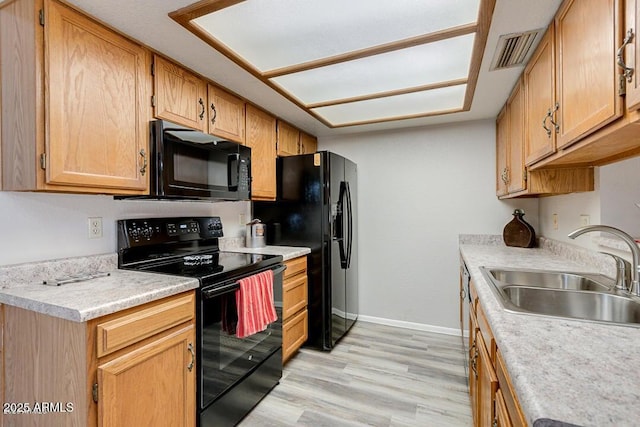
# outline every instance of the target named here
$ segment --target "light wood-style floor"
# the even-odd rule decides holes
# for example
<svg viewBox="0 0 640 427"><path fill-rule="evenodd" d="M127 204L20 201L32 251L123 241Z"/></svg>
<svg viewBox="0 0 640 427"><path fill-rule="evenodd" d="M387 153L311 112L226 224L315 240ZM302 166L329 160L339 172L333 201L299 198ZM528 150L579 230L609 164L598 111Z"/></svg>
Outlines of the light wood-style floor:
<svg viewBox="0 0 640 427"><path fill-rule="evenodd" d="M285 366L282 380L241 423L240 427L297 426L329 427L356 426L422 427L431 426L471 426L471 413L460 337L444 335L374 324L358 321L332 352L328 353L304 348Z"/></svg>

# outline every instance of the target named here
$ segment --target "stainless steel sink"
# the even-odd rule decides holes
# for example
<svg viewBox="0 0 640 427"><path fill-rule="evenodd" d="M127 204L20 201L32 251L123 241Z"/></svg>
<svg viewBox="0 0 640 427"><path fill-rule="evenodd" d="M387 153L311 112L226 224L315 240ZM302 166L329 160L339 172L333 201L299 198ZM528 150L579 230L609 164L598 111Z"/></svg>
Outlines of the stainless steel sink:
<svg viewBox="0 0 640 427"><path fill-rule="evenodd" d="M511 303L522 310L547 315L607 322L640 324L640 304L628 297L608 293L596 292L568 291L518 286L507 286L502 289Z"/></svg>
<svg viewBox="0 0 640 427"><path fill-rule="evenodd" d="M614 288L614 280L602 275L586 273L571 273L542 270L525 270L481 267L481 271L490 284L492 289L505 309L515 312L576 319L640 327L640 299Z"/></svg>
<svg viewBox="0 0 640 427"><path fill-rule="evenodd" d="M610 289L612 283L607 283L609 279L605 276L593 274L583 274L547 271L492 269L488 269L489 273L494 280L512 285L529 286L558 289L575 290L606 291Z"/></svg>

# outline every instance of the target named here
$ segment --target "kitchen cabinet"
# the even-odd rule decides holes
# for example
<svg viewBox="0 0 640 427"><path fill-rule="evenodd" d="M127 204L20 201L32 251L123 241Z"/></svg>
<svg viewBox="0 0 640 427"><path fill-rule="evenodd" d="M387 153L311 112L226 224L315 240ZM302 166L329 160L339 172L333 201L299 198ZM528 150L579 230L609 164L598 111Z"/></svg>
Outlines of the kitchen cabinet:
<svg viewBox="0 0 640 427"><path fill-rule="evenodd" d="M204 132L208 132L207 113L207 84L203 79L180 66L158 55L154 55L152 69L154 88L152 103L154 111L154 117L166 120Z"/></svg>
<svg viewBox="0 0 640 427"><path fill-rule="evenodd" d="M283 323L283 362L288 361L302 345L307 340L308 334L307 304L308 298L307 257L303 256L284 262L287 268L284 273L283 280L283 307L282 311Z"/></svg>
<svg viewBox="0 0 640 427"><path fill-rule="evenodd" d="M317 138L313 136L301 131L300 134L300 141L299 154L306 154L315 153L317 150Z"/></svg>
<svg viewBox="0 0 640 427"><path fill-rule="evenodd" d="M623 100L618 92L619 72L615 64L616 53L621 41L620 34L622 19L621 0L566 0L557 13L555 19L556 84L557 120L558 127L557 144L558 148L563 148L623 115Z"/></svg>
<svg viewBox="0 0 640 427"><path fill-rule="evenodd" d="M251 167L252 183L251 188L252 200L275 200L276 196L276 118L264 111L257 108L250 104L246 105L246 140L245 145L249 146L252 150L251 155Z"/></svg>
<svg viewBox="0 0 640 427"><path fill-rule="evenodd" d="M506 104L498 116L496 123L496 193L499 198L506 198L547 194L561 194L582 191L592 191L594 187L594 172L592 167L583 167L556 169L541 171L529 171L525 164L525 140L526 136L525 113L526 105L525 98L525 87L522 78L515 86Z"/></svg>
<svg viewBox="0 0 640 427"><path fill-rule="evenodd" d="M6 402L53 402L57 409L44 413L5 415L5 422L35 425L60 426L121 426L126 425L195 426L196 401L195 332L195 293L190 291L85 322L75 322L11 306L5 306L4 326L5 372L12 373L6 377L4 391ZM37 354L43 357L24 357Z"/></svg>
<svg viewBox="0 0 640 427"><path fill-rule="evenodd" d="M556 151L556 132L554 119L555 113L555 26L552 22L540 42L524 71L524 85L526 102L524 107L527 118L525 126L525 164L530 165Z"/></svg>
<svg viewBox="0 0 640 427"><path fill-rule="evenodd" d="M524 164L523 150L524 142L524 93L521 80L514 87L511 95L497 121L497 192L498 196L514 193L526 189L526 170Z"/></svg>
<svg viewBox="0 0 640 427"><path fill-rule="evenodd" d="M59 191L85 193L142 194L148 192L148 131L150 82L147 71L150 63L150 54L144 47L124 37L62 3L52 0L37 2L30 0L17 0L0 5L0 102L3 106L1 128L3 189L14 191Z"/></svg>
<svg viewBox="0 0 640 427"><path fill-rule="evenodd" d="M245 101L214 85L208 84L207 88L209 112L208 113L208 133L242 144L245 143Z"/></svg>
<svg viewBox="0 0 640 427"><path fill-rule="evenodd" d="M538 54L542 55L544 40L525 69L525 85L527 89L528 145L526 162L530 171L544 169L603 165L640 154L640 96L640 92L636 91L637 79L633 78L626 82L626 96L624 96L625 80L622 69L616 65L618 48L622 47L622 35L631 29L635 33L635 24L638 11L636 0L627 0L624 9L621 0L593 1L566 0L559 10L549 31L555 40L551 43L555 51L551 57L556 62L551 66L536 66ZM549 95L542 86L535 84L528 88L528 78L535 82L539 76L548 73L549 68L554 70L556 100L549 102ZM635 36L621 52L621 60L636 69L637 45ZM542 128L543 120L546 127L554 133L548 138L549 147L544 148L544 137L548 133ZM623 8L625 13L625 26L622 25Z"/></svg>
<svg viewBox="0 0 640 427"><path fill-rule="evenodd" d="M317 138L302 131L294 127L283 121L278 120L277 129L278 138L277 149L277 155L281 157L302 154L316 153L317 149Z"/></svg>
<svg viewBox="0 0 640 427"><path fill-rule="evenodd" d="M494 425L526 427L527 423L522 411L500 352L472 282L470 286L471 301L469 303L470 318L469 323L469 388L474 426L482 427ZM461 304L466 304L466 300L461 300Z"/></svg>
<svg viewBox="0 0 640 427"><path fill-rule="evenodd" d="M296 128L283 121L279 120L277 122L277 156L288 156L300 154L299 150L300 146L300 131Z"/></svg>

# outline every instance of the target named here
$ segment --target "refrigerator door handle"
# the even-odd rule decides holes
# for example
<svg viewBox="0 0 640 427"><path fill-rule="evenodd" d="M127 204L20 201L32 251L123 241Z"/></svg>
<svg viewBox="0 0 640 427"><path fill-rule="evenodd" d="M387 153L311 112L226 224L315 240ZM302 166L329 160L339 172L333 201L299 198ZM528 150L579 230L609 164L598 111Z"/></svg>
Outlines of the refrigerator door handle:
<svg viewBox="0 0 640 427"><path fill-rule="evenodd" d="M344 231L344 220L345 208L349 208L345 203L345 199L347 196L347 183L344 181L340 181L340 190L338 204L338 208L339 216L336 216L335 221L335 225L336 229L339 229L339 243L340 261L342 269L346 269L348 265L348 256L346 252L345 244Z"/></svg>
<svg viewBox="0 0 640 427"><path fill-rule="evenodd" d="M351 196L350 187L348 182L346 182L346 191L347 209L348 231L348 238L346 260L346 268L349 268L351 263L352 250L353 246L353 210Z"/></svg>

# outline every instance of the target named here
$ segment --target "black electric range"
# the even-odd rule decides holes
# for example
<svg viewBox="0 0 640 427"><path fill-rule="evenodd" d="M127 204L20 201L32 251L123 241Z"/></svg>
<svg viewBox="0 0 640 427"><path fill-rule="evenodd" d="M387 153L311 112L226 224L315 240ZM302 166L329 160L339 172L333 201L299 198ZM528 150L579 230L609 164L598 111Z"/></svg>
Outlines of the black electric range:
<svg viewBox="0 0 640 427"><path fill-rule="evenodd" d="M282 256L224 252L220 251L218 238L224 236L220 217L181 217L168 218L127 219L118 221L118 268L197 278L201 284L196 293L197 379L197 420L200 427L236 425L278 382L282 374L282 279L284 268ZM261 332L242 338L237 338L233 329L228 326L235 318L237 311L235 295L240 279L268 270L273 270L273 293L278 319Z"/></svg>

